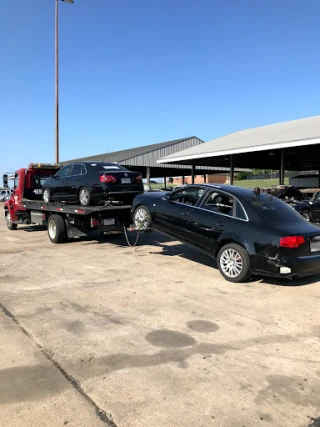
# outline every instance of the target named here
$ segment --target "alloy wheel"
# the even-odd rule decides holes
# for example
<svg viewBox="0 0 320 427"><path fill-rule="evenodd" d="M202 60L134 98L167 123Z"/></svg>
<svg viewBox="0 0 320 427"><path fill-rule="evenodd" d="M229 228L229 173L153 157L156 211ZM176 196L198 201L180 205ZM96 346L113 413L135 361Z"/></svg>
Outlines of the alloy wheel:
<svg viewBox="0 0 320 427"><path fill-rule="evenodd" d="M50 195L49 190L45 189L43 193L43 199L45 203L49 203L50 199Z"/></svg>
<svg viewBox="0 0 320 427"><path fill-rule="evenodd" d="M81 205L87 205L90 197L89 191L85 188L80 189L79 198Z"/></svg>
<svg viewBox="0 0 320 427"><path fill-rule="evenodd" d="M220 259L220 265L221 269L225 275L231 278L235 278L240 275L243 269L243 261L241 256L239 252L234 249L230 248L228 248L222 252Z"/></svg>
<svg viewBox="0 0 320 427"><path fill-rule="evenodd" d="M135 213L134 218L135 222L135 226L139 229L143 229L147 228L148 222L148 214L145 209L141 208L139 208Z"/></svg>

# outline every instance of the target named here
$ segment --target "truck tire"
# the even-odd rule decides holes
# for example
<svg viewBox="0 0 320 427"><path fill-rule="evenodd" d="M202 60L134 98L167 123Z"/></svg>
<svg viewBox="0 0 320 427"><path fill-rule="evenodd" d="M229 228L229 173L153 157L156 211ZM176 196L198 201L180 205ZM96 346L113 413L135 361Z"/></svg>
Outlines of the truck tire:
<svg viewBox="0 0 320 427"><path fill-rule="evenodd" d="M222 276L228 281L236 283L245 281L249 279L251 275L251 272L249 256L246 250L241 246L235 243L229 243L222 247L219 252L217 259L218 268Z"/></svg>
<svg viewBox="0 0 320 427"><path fill-rule="evenodd" d="M301 214L305 219L306 221L310 222L311 220L310 212L307 210L303 210L301 213Z"/></svg>
<svg viewBox="0 0 320 427"><path fill-rule="evenodd" d="M43 200L45 203L49 203L51 198L51 195L49 189L43 189L43 194L42 196Z"/></svg>
<svg viewBox="0 0 320 427"><path fill-rule="evenodd" d="M79 203L83 206L89 206L91 202L91 195L89 189L86 187L81 187L81 188L79 191Z"/></svg>
<svg viewBox="0 0 320 427"><path fill-rule="evenodd" d="M49 238L52 243L62 243L66 241L66 228L64 220L60 215L59 215L54 214L49 217L48 224L48 232Z"/></svg>
<svg viewBox="0 0 320 427"><path fill-rule="evenodd" d="M9 230L16 230L17 228L17 224L13 223L11 219L11 216L9 212L7 212L5 216L7 226Z"/></svg>

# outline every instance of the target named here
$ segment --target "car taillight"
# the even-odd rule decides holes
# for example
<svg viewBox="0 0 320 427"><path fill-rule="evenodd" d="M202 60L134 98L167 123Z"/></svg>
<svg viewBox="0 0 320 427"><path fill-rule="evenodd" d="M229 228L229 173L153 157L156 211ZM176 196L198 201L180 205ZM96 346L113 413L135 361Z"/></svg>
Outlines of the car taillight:
<svg viewBox="0 0 320 427"><path fill-rule="evenodd" d="M100 182L105 183L115 183L117 179L116 178L115 176L111 175L101 175L100 178Z"/></svg>
<svg viewBox="0 0 320 427"><path fill-rule="evenodd" d="M305 243L305 240L303 236L288 236L290 237L286 237L280 238L280 247L294 248L298 248L301 245Z"/></svg>
<svg viewBox="0 0 320 427"><path fill-rule="evenodd" d="M140 173L136 178L136 182L142 182L142 176Z"/></svg>

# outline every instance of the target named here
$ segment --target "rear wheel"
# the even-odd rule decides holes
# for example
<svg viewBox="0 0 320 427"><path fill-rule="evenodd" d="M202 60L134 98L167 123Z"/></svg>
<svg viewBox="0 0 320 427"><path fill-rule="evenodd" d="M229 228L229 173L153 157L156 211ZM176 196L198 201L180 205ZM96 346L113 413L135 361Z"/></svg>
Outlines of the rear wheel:
<svg viewBox="0 0 320 427"><path fill-rule="evenodd" d="M151 225L151 215L149 210L145 205L141 205L136 208L134 212L133 217L134 226L138 229L142 230L143 229L149 228Z"/></svg>
<svg viewBox="0 0 320 427"><path fill-rule="evenodd" d="M79 203L83 206L89 206L91 201L91 197L89 189L86 187L82 187L79 192Z"/></svg>
<svg viewBox="0 0 320 427"><path fill-rule="evenodd" d="M222 247L219 252L217 259L218 267L221 274L227 281L234 282L241 282L247 280L251 276L250 263L249 257L247 251L241 246L235 243L231 243Z"/></svg>
<svg viewBox="0 0 320 427"><path fill-rule="evenodd" d="M10 213L8 211L5 216L7 226L9 230L16 230L17 228L17 224L13 223L11 217Z"/></svg>
<svg viewBox="0 0 320 427"><path fill-rule="evenodd" d="M48 189L44 189L43 192L43 200L45 203L49 203L51 198L50 191Z"/></svg>
<svg viewBox="0 0 320 427"><path fill-rule="evenodd" d="M310 212L306 210L305 210L301 212L301 214L306 220L306 221L310 222L311 220Z"/></svg>
<svg viewBox="0 0 320 427"><path fill-rule="evenodd" d="M66 239L66 229L64 220L61 216L57 215L54 214L49 217L48 226L48 231L49 239L50 239L52 243L63 243Z"/></svg>

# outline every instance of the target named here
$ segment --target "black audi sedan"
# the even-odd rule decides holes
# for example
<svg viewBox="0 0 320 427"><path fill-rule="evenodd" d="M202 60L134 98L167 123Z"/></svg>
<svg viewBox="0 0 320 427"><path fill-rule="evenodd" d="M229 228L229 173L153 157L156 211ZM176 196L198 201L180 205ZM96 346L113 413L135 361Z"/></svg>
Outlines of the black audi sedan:
<svg viewBox="0 0 320 427"><path fill-rule="evenodd" d="M99 162L80 162L67 165L60 169L56 174L51 176L43 185L42 194L44 202L48 203L51 201L71 201L85 206L102 201L116 202L122 202L126 204L130 204L135 196L143 192L143 186L142 177L140 173L130 171L117 163Z"/></svg>
<svg viewBox="0 0 320 427"><path fill-rule="evenodd" d="M184 186L167 193L145 193L136 197L133 202L132 211L134 224L137 229L145 229L150 228L173 237L202 251L215 258L220 272L225 279L232 282L246 281L252 275L266 275L274 277L292 278L320 273L320 229L309 223L291 207L277 198L261 192L259 188L252 190L234 186L209 184L197 185L193 184Z"/></svg>

